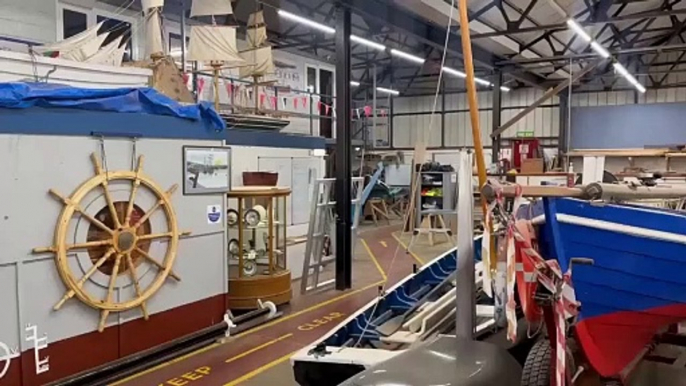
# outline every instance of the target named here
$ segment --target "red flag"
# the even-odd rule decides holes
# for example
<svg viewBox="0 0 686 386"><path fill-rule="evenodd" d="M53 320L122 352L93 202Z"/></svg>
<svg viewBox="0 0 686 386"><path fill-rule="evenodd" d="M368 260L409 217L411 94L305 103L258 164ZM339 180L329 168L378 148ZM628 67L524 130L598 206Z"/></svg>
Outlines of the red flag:
<svg viewBox="0 0 686 386"><path fill-rule="evenodd" d="M203 89L205 84L205 79L203 78L198 78L197 83L197 90L198 94L202 94Z"/></svg>
<svg viewBox="0 0 686 386"><path fill-rule="evenodd" d="M327 116L329 115L329 111L331 106L330 106L326 104L324 104L325 108L325 115Z"/></svg>
<svg viewBox="0 0 686 386"><path fill-rule="evenodd" d="M262 93L261 92L259 96L260 100L260 106L262 106L263 108L265 101L266 95Z"/></svg>
<svg viewBox="0 0 686 386"><path fill-rule="evenodd" d="M182 75L183 82L184 84L188 84L188 81L190 77L190 74L184 72Z"/></svg>
<svg viewBox="0 0 686 386"><path fill-rule="evenodd" d="M322 103L321 101L317 101L317 112L320 112L321 110Z"/></svg>
<svg viewBox="0 0 686 386"><path fill-rule="evenodd" d="M302 98L302 102L303 108L307 108L308 97L306 96L302 96L304 97L300 97Z"/></svg>
<svg viewBox="0 0 686 386"><path fill-rule="evenodd" d="M273 109L276 109L277 107L277 97L275 96L271 96L270 99L271 104Z"/></svg>
<svg viewBox="0 0 686 386"><path fill-rule="evenodd" d="M370 106L364 106L364 112L367 117L371 116L372 111L372 107Z"/></svg>
<svg viewBox="0 0 686 386"><path fill-rule="evenodd" d="M293 99L293 103L294 109L296 109L297 111L298 105L298 99L297 97Z"/></svg>
<svg viewBox="0 0 686 386"><path fill-rule="evenodd" d="M226 83L225 87L226 85L227 94L231 95L233 92L233 84L231 83Z"/></svg>

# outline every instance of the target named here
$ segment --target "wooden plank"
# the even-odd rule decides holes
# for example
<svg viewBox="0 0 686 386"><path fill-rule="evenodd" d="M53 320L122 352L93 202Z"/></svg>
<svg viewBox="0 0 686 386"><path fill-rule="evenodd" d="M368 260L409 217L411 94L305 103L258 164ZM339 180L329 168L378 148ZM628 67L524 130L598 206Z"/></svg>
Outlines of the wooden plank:
<svg viewBox="0 0 686 386"><path fill-rule="evenodd" d="M602 59L587 66L581 71L573 75L571 79L569 78L565 80L553 88L548 89L541 97L528 107L520 112L513 118L502 125L490 135L494 138L512 126L539 106L555 95L556 95L567 87L575 82L596 68L601 63L606 61Z"/></svg>

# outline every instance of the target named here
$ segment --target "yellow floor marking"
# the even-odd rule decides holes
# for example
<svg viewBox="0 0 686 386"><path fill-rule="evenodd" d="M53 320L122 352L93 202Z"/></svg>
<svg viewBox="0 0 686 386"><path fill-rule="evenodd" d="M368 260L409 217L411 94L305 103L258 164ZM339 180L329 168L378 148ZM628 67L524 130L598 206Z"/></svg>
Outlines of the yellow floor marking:
<svg viewBox="0 0 686 386"><path fill-rule="evenodd" d="M380 244L384 247L388 247L387 243L384 241L380 241Z"/></svg>
<svg viewBox="0 0 686 386"><path fill-rule="evenodd" d="M339 296L317 304L297 312L284 316L273 321L259 326L239 334L235 336L236 339L254 333L291 319L303 314L310 312L329 305L372 288L375 288L385 283L385 280L381 280L361 288L345 293ZM223 345L227 343L234 343L235 339L225 343L214 343L208 346L180 357L135 374L111 384L110 386L120 385L124 383L166 367ZM370 257L375 260L372 253Z"/></svg>
<svg viewBox="0 0 686 386"><path fill-rule="evenodd" d="M280 364L286 361L300 350L296 350L263 366L252 371L236 379L224 384L224 386L235 386L252 378L275 366Z"/></svg>
<svg viewBox="0 0 686 386"><path fill-rule="evenodd" d="M387 276L373 253L364 239L360 239L363 245L382 277L384 282L387 281Z"/></svg>
<svg viewBox="0 0 686 386"><path fill-rule="evenodd" d="M280 337L267 342L261 345L255 347L251 349L233 357L226 360L225 363L230 363L253 353L288 338L292 337L294 333L289 333Z"/></svg>
<svg viewBox="0 0 686 386"><path fill-rule="evenodd" d="M221 345L220 343L213 343L196 351L192 352L171 360L163 363L159 365L124 378L113 383L109 384L109 386L116 386L128 382L132 380L168 366L182 361L194 356L202 353L212 349Z"/></svg>
<svg viewBox="0 0 686 386"><path fill-rule="evenodd" d="M392 232L392 237L407 251L408 251L413 258L422 265L426 264L425 263L420 257L413 252L408 250L406 244L398 237L393 233Z"/></svg>

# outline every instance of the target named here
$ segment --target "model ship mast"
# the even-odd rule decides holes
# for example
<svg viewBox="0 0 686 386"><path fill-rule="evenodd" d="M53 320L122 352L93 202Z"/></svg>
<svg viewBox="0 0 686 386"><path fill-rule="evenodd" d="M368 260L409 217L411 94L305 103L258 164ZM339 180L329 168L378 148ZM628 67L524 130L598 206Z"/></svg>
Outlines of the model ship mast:
<svg viewBox="0 0 686 386"><path fill-rule="evenodd" d="M216 23L215 17L222 15L228 16L233 14L233 9L230 0L193 0L190 17L210 16L212 20L212 25L192 26L189 45L189 60L210 64L213 70L215 109L219 110L219 90L218 86L219 72L222 67L235 67L246 63L239 54L236 47L236 26L220 25Z"/></svg>
<svg viewBox="0 0 686 386"><path fill-rule="evenodd" d="M260 78L275 72L271 46L267 45L267 31L263 11L261 10L251 14L248 21L246 35L249 46L247 50L241 52L240 55L248 64L244 67L240 67L240 78L253 77L254 96L258 95L258 89ZM255 112L258 112L259 106L257 97L255 97Z"/></svg>

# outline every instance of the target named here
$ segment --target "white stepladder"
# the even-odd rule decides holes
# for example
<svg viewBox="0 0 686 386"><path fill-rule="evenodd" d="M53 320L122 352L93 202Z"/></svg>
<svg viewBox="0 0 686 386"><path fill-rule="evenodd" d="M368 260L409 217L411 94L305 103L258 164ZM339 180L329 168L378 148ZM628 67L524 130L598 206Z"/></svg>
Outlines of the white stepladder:
<svg viewBox="0 0 686 386"><path fill-rule="evenodd" d="M333 284L335 279L327 280L320 283L319 278L321 268L335 260L333 253L325 257L324 252L327 237L330 243L328 249L335 252L335 207L336 203L333 199L334 178L317 179L313 187L312 196L312 201L301 281L301 294ZM351 202L353 218L351 231L352 237L351 253L354 254L356 234L362 209L362 194L364 186L364 177L352 177L352 198Z"/></svg>

